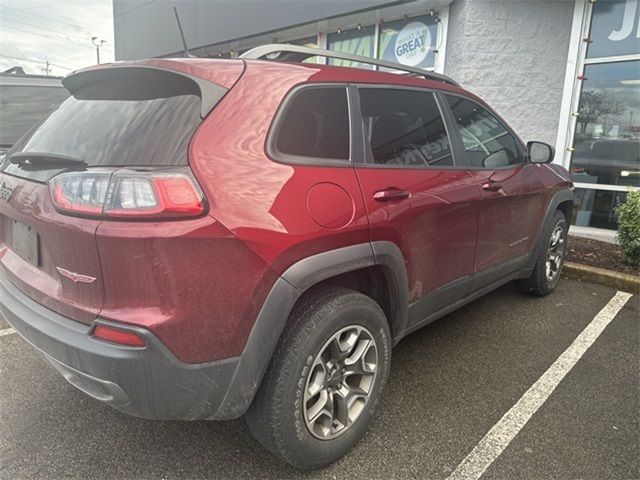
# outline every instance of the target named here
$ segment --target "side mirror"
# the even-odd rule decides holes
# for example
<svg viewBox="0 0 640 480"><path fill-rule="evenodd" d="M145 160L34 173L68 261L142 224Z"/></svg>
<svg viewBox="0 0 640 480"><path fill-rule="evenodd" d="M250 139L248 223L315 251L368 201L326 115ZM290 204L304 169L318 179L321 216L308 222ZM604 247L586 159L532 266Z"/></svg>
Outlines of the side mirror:
<svg viewBox="0 0 640 480"><path fill-rule="evenodd" d="M482 167L487 168L499 168L508 166L510 164L509 159L508 153L506 149L501 149L494 152L486 157L482 161Z"/></svg>
<svg viewBox="0 0 640 480"><path fill-rule="evenodd" d="M555 154L555 149L550 145L543 142L533 141L529 141L527 144L527 152L529 160L533 163L543 164L552 162L554 158Z"/></svg>

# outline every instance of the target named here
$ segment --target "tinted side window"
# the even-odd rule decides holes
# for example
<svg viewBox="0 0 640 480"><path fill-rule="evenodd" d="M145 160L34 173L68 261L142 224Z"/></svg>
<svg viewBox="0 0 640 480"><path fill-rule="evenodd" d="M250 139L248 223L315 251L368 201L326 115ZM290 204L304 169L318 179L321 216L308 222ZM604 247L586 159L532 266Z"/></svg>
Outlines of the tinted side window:
<svg viewBox="0 0 640 480"><path fill-rule="evenodd" d="M495 168L520 163L522 159L521 151L517 141L493 115L476 103L459 97L446 95L447 101L452 110L461 135L466 156L458 161L457 165L464 165L476 168Z"/></svg>
<svg viewBox="0 0 640 480"><path fill-rule="evenodd" d="M445 127L433 94L414 90L366 88L359 89L362 115L366 134L370 143L374 164L424 167L441 167L454 165L451 150Z"/></svg>
<svg viewBox="0 0 640 480"><path fill-rule="evenodd" d="M349 160L349 118L346 87L305 88L296 94L288 105L277 133L276 148L279 153L283 154L314 158Z"/></svg>

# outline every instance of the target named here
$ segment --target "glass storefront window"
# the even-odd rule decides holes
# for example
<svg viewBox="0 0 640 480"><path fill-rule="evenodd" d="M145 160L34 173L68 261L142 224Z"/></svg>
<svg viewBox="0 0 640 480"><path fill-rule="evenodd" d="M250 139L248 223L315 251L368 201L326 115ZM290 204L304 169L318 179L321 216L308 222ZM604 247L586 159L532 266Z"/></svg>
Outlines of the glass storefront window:
<svg viewBox="0 0 640 480"><path fill-rule="evenodd" d="M433 16L421 16L382 24L380 30L378 52L378 58L411 66L426 68L433 68L435 64L435 51L437 43L437 24Z"/></svg>
<svg viewBox="0 0 640 480"><path fill-rule="evenodd" d="M640 187L640 60L586 65L585 69L583 87L580 98L571 165L572 178L574 182L633 186Z"/></svg>
<svg viewBox="0 0 640 480"><path fill-rule="evenodd" d="M284 41L279 41L278 43L316 48L318 47L318 43L317 36L311 36L302 38ZM303 63L323 63L320 61L320 57L311 57L304 60ZM267 55L267 58L271 59L275 59L279 56L279 52Z"/></svg>
<svg viewBox="0 0 640 480"><path fill-rule="evenodd" d="M374 54L375 26L370 25L358 29L354 29L337 33L332 33L327 36L327 49L333 51L354 54L373 58ZM374 69L371 65L336 59L329 59L329 64L334 65L370 69Z"/></svg>
<svg viewBox="0 0 640 480"><path fill-rule="evenodd" d="M638 27L640 12L639 0L601 0L594 2L590 32L590 37L592 41L588 47L587 58L607 57L640 53L640 27Z"/></svg>
<svg viewBox="0 0 640 480"><path fill-rule="evenodd" d="M317 36L313 36L309 37L306 37L298 39L292 40L287 41L282 43L284 43L294 45L309 47L314 48L318 47L318 45Z"/></svg>
<svg viewBox="0 0 640 480"><path fill-rule="evenodd" d="M615 207L626 200L627 192L625 192L577 188L575 192L575 200L573 216L571 223L577 226L585 226L609 229L617 229L617 218L614 211Z"/></svg>

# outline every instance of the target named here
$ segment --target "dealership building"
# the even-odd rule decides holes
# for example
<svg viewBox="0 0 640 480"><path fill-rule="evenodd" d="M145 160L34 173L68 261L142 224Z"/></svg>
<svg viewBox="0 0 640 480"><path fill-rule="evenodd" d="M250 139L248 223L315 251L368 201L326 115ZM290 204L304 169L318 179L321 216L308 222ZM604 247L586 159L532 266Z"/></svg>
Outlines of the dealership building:
<svg viewBox="0 0 640 480"><path fill-rule="evenodd" d="M364 0L185 0L177 2L168 0L113 0L116 60L181 56L183 49L172 6L177 5L189 50L199 57L232 58L255 46L270 43L287 43L318 47L392 61L448 75L493 106L525 140L541 140L556 146L555 161L570 170L576 186L577 201L572 222L579 226L616 229L615 206L625 199L627 190L640 188L640 0L428 0L406 1ZM345 66L351 63L334 59L311 59ZM358 68L376 68L362 63Z"/></svg>

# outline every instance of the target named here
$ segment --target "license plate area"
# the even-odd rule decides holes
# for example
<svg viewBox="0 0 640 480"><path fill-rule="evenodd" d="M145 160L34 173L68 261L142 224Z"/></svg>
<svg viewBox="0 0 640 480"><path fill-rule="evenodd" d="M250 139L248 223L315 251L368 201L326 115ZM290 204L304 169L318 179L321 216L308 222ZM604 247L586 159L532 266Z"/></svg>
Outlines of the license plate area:
<svg viewBox="0 0 640 480"><path fill-rule="evenodd" d="M18 221L14 220L13 223L13 229L12 248L15 253L28 262L35 266L38 266L39 262L38 235L33 228Z"/></svg>

